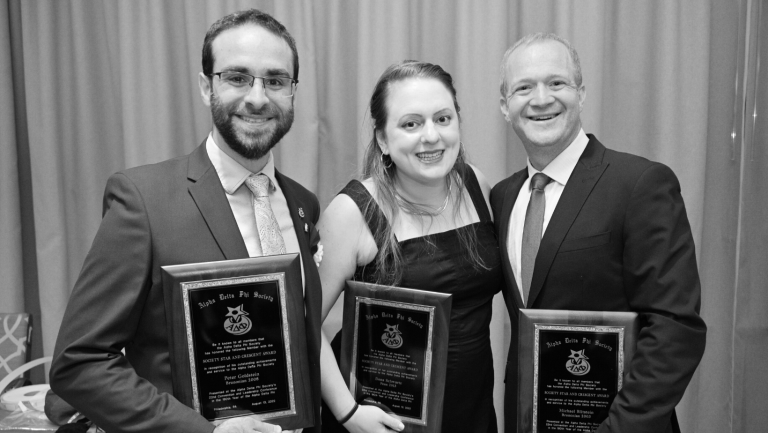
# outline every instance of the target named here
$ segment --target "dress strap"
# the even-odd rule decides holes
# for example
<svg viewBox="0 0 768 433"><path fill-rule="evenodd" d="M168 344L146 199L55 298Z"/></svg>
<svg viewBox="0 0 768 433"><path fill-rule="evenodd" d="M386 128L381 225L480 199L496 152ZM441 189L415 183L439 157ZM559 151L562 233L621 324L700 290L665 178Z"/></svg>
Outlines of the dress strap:
<svg viewBox="0 0 768 433"><path fill-rule="evenodd" d="M481 222L492 222L489 210L477 178L473 168L468 165L465 165L465 170L461 170L460 173L464 172L463 180L475 207L475 209Z"/></svg>
<svg viewBox="0 0 768 433"><path fill-rule="evenodd" d="M360 181L353 179L338 193L347 195L355 202L364 218L367 225L376 243L377 248L381 250L380 242L375 234L383 230L388 225L388 221L378 205L366 188Z"/></svg>

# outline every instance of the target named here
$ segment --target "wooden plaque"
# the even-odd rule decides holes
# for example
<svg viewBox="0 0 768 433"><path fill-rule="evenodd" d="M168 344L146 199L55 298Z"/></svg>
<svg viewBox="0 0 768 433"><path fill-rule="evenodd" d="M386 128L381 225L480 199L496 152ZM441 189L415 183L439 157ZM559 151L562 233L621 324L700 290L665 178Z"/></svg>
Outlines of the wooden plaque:
<svg viewBox="0 0 768 433"><path fill-rule="evenodd" d="M634 354L638 329L638 318L635 312L621 312L522 309L519 321L518 380L518 432L532 432L593 431L607 416L611 403L622 386L626 369Z"/></svg>
<svg viewBox="0 0 768 433"><path fill-rule="evenodd" d="M348 281L345 291L340 366L342 374L354 398L359 402L369 398L386 407L406 424L404 432L441 432L441 425L452 295L419 290Z"/></svg>
<svg viewBox="0 0 768 433"><path fill-rule="evenodd" d="M237 416L251 416L279 425L284 429L294 429L311 426L313 421L308 356L305 332L303 289L299 254L294 254L162 267L163 283L168 325L173 384L175 397L214 423Z"/></svg>

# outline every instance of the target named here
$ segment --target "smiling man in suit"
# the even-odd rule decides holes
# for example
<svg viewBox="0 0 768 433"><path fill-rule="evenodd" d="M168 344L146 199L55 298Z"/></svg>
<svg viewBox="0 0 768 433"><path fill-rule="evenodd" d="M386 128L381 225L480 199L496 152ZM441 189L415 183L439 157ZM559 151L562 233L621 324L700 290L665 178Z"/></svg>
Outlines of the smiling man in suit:
<svg viewBox="0 0 768 433"><path fill-rule="evenodd" d="M161 271L161 266L216 261L286 253L301 253L307 345L308 354L314 419L319 427L320 388L319 362L321 289L310 237L320 212L316 196L276 170L271 150L291 128L299 66L295 42L284 26L270 16L255 9L228 15L212 25L205 37L199 85L203 101L212 110L213 131L191 154L164 162L125 170L110 177L104 194L104 217L69 301L55 349L50 378L54 391L108 432L273 432L280 428L246 417L229 419L215 426L173 397L168 335Z"/></svg>
<svg viewBox="0 0 768 433"><path fill-rule="evenodd" d="M567 41L553 34L526 35L505 53L502 64L500 109L521 140L529 157L527 167L494 186L491 198L503 258L506 284L505 299L513 327L506 374L505 422L507 433L517 431L517 326L520 308L637 312L641 320L635 357L629 361L624 385L612 403L607 419L598 427L597 432L650 433L679 431L674 411L704 352L706 328L700 316L700 286L694 244L677 178L668 167L640 157L607 149L592 135L584 134L579 117L586 97L577 53Z"/></svg>

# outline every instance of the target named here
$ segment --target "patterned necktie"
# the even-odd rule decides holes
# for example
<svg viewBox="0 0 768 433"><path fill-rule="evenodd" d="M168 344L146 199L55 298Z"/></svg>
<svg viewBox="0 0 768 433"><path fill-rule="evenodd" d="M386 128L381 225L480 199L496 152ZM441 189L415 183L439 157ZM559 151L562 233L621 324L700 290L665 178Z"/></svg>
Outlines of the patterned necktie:
<svg viewBox="0 0 768 433"><path fill-rule="evenodd" d="M268 194L268 188L270 185L270 180L265 174L256 174L248 177L245 183L252 193L252 204L254 211L260 240L262 255L266 256L271 255L286 254L285 243L278 223L270 204Z"/></svg>
<svg viewBox="0 0 768 433"><path fill-rule="evenodd" d="M521 252L522 254L521 265L523 292L523 304L527 305L536 256L541 242L545 208L545 197L544 188L552 179L542 173L536 173L532 178L530 183L531 187L531 195L525 216L523 236Z"/></svg>

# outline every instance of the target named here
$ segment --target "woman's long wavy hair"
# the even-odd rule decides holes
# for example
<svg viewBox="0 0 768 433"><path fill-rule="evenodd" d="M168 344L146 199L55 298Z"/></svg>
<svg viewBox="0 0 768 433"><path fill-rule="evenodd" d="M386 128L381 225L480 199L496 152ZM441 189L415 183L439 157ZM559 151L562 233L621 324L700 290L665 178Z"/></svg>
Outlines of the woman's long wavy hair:
<svg viewBox="0 0 768 433"><path fill-rule="evenodd" d="M455 109L460 121L460 109L451 75L438 65L411 60L407 60L397 64L392 65L383 72L374 89L369 106L373 131L373 136L366 150L364 160L363 179L372 179L380 207L386 219L380 219L372 234L379 248L376 258L376 272L373 279L379 284L394 285L401 281L404 266L402 253L393 230L393 223L402 210L400 206L406 207L406 211L419 211L418 205L411 209L411 204L398 200L395 184L396 165L383 155L377 140L377 131L384 135L388 117L387 101L391 87L394 83L412 78L433 79L442 83L452 96ZM463 180L471 169L467 164L465 152L462 145L454 166L447 176L446 181L457 187L453 218L459 218L461 207L464 203L463 194L465 187ZM459 240L466 259L476 269L485 267L477 251L477 239L473 224L458 230ZM372 199L364 206L363 213L366 221L371 221L376 209Z"/></svg>

